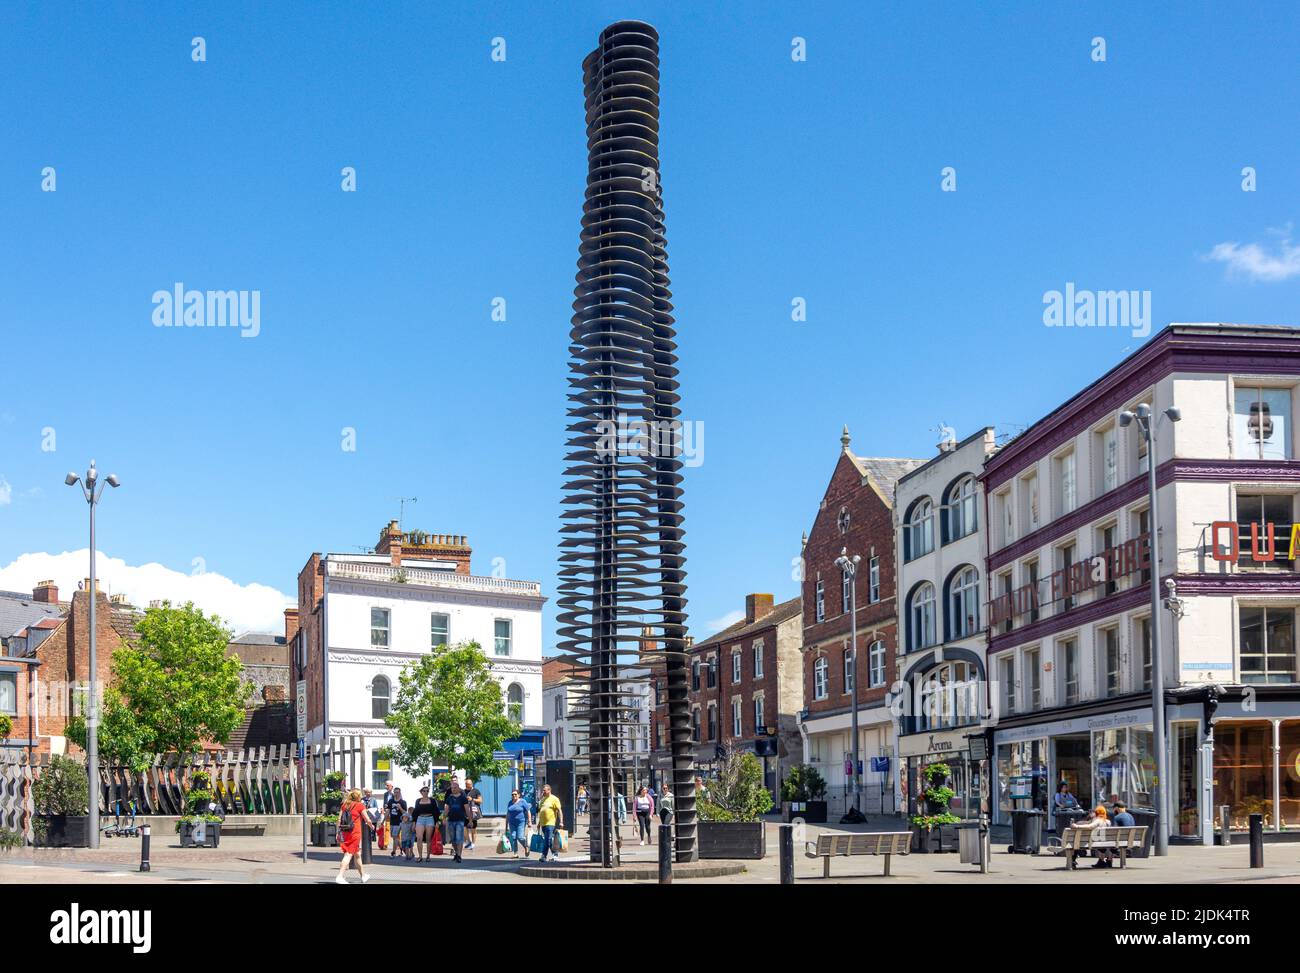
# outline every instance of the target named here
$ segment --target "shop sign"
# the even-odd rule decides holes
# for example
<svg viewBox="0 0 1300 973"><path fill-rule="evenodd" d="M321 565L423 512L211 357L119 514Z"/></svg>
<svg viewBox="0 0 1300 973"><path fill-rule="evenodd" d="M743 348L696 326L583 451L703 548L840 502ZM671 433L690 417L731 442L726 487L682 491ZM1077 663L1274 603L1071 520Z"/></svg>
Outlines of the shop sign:
<svg viewBox="0 0 1300 973"><path fill-rule="evenodd" d="M947 731L949 732L909 734L900 738L898 747L899 757L914 757L933 754L945 755L965 750L967 746L966 737L964 731Z"/></svg>
<svg viewBox="0 0 1300 973"><path fill-rule="evenodd" d="M1297 549L1300 544L1300 523L1275 525L1271 522L1260 523L1252 522L1250 526L1250 561L1255 562L1269 562L1280 559L1290 561L1296 560ZM1214 521L1211 526L1210 546L1213 559L1217 561L1236 563L1243 553L1244 539L1241 535L1243 526L1234 521ZM1284 556L1279 550L1278 545L1282 537L1287 537L1287 550Z"/></svg>
<svg viewBox="0 0 1300 973"><path fill-rule="evenodd" d="M1024 615L1044 605L1048 605L1074 597L1093 588L1147 569L1150 564L1150 534L1145 533L1135 538L1069 565L1036 582L1032 582L993 599L988 605L989 626L995 627L1017 616ZM1043 599L1042 585L1047 585L1049 598Z"/></svg>
<svg viewBox="0 0 1300 973"><path fill-rule="evenodd" d="M1046 737L1147 724L1152 722L1151 708L1130 710L1021 727L996 730L994 743L1001 744Z"/></svg>

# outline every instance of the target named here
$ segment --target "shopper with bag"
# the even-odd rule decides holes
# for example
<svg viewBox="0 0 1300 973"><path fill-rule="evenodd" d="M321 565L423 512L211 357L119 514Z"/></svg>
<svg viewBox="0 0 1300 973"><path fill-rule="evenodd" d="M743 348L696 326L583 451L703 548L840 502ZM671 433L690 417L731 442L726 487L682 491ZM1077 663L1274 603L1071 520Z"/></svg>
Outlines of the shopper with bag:
<svg viewBox="0 0 1300 973"><path fill-rule="evenodd" d="M639 830L639 844L643 846L651 841L651 818L654 812L655 803L646 786L642 786L634 798L634 808Z"/></svg>
<svg viewBox="0 0 1300 973"><path fill-rule="evenodd" d="M459 783L453 779L450 790L446 796L443 807L443 819L446 824L447 838L453 849L455 863L461 863L466 830L466 823L469 817L471 804L470 798L460 787Z"/></svg>
<svg viewBox="0 0 1300 973"><path fill-rule="evenodd" d="M363 884L369 881L370 876L365 873L360 854L363 828L368 828L373 831L373 825L367 814L367 808L361 801L361 791L353 789L342 804L337 822L339 847L343 853L338 873L335 880L337 884L348 884L345 874L348 867L354 859Z"/></svg>
<svg viewBox="0 0 1300 973"><path fill-rule="evenodd" d="M528 832L532 822L532 814L529 802L523 799L518 790L512 790L510 802L506 810L506 833L498 850L502 853L506 853L507 848L517 859L522 851L522 857L527 858L529 851L529 839Z"/></svg>
<svg viewBox="0 0 1300 973"><path fill-rule="evenodd" d="M559 798L553 794L549 784L544 784L538 810L537 821L542 838L541 861L547 861L549 855L558 858L558 852L562 850L563 838L557 838L557 829L563 828L563 810Z"/></svg>
<svg viewBox="0 0 1300 973"><path fill-rule="evenodd" d="M465 825L466 835L466 850L473 850L475 839L477 835L477 824L482 815L482 794L474 785L473 779L467 777L465 781L465 793L469 800Z"/></svg>
<svg viewBox="0 0 1300 973"><path fill-rule="evenodd" d="M428 786L420 787L420 795L411 808L411 813L415 823L415 843L417 860L427 863L436 831L435 824L439 815L438 802L430 796Z"/></svg>

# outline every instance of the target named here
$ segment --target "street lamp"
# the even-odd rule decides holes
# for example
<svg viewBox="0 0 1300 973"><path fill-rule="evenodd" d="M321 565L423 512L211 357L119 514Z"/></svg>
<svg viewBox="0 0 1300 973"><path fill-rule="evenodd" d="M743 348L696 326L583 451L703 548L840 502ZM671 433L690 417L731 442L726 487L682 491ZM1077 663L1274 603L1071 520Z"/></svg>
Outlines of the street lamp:
<svg viewBox="0 0 1300 973"><path fill-rule="evenodd" d="M1146 443L1148 471L1151 623L1153 738L1156 755L1156 776L1153 788L1153 800L1156 812L1155 856L1168 855L1168 818L1166 797L1167 765L1165 738L1164 677L1160 636L1159 615L1161 601L1160 586L1159 531L1156 472L1156 444L1155 435L1160 423L1159 417L1153 418L1151 406L1143 402L1132 411L1126 410L1119 415L1119 423L1123 428L1136 423ZM1163 414L1172 424L1181 420L1181 412L1175 407L1168 407Z"/></svg>
<svg viewBox="0 0 1300 973"><path fill-rule="evenodd" d="M98 724L96 647L96 622L95 511L106 484L115 488L121 485L116 474L109 474L103 483L99 482L95 462L93 458L82 482L76 473L68 472L64 483L69 486L80 485L89 507L89 640L88 664L89 686L87 712L87 757L90 798L88 802L90 848L99 848L99 786L97 730Z"/></svg>
<svg viewBox="0 0 1300 973"><path fill-rule="evenodd" d="M852 704L851 719L852 749L853 808L841 818L841 823L859 823L865 820L861 810L861 776L859 772L859 740L856 617L856 570L861 559L859 555L847 556L847 548L842 548L841 554L834 562L848 578L850 583L850 593L849 604L851 620L851 660Z"/></svg>

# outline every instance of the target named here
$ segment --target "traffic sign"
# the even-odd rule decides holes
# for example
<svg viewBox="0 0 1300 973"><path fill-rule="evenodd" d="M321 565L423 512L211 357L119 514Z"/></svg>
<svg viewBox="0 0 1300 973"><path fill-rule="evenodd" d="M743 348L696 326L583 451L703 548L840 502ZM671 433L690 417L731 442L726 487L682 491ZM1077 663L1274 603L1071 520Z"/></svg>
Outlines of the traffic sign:
<svg viewBox="0 0 1300 973"><path fill-rule="evenodd" d="M306 680L298 680L296 687L296 703L297 733L299 737L305 736L307 729L307 685Z"/></svg>

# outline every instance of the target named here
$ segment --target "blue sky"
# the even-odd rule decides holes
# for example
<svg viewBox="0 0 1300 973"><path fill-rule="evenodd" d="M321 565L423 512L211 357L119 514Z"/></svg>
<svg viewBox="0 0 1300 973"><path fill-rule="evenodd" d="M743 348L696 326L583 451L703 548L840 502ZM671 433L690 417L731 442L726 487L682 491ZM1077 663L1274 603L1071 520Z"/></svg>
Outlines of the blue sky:
<svg viewBox="0 0 1300 973"><path fill-rule="evenodd" d="M836 459L842 423L860 454L929 457L942 420L964 436L987 422L1007 431L1035 420L1141 343L1129 330L1044 328L1043 292L1061 288L1150 290L1154 321L1300 322L1300 257L1289 235L1300 205L1297 124L1300 12L1293 5L947 4L573 3L42 5L0 7L0 362L0 588L26 580L8 566L22 555L84 548L85 506L60 480L93 457L125 482L102 506L99 550L130 565L159 564L289 591L309 552L369 546L407 495L406 527L469 534L481 572L502 556L509 576L539 580L553 596L563 448L566 348L586 163L580 61L609 21L644 18L661 31L663 180L686 417L705 424L704 460L685 480L690 611L699 636L756 590L795 595L790 566ZM261 333L153 327L151 294L181 281L188 287L261 291ZM356 167L357 193L340 191L342 167ZM942 167L956 168L957 192L941 192ZM205 38L207 62L191 61L191 37ZM491 321L492 298L507 298L507 321ZM791 60L791 38L806 38L807 61ZM792 298L807 300L807 321L791 321ZM342 428L356 429L356 453L341 450ZM55 167L57 191L40 191L45 166ZM506 61L491 60L492 38L506 38ZM1257 170L1257 191L1241 191L1245 166ZM1091 58L1096 36L1106 38L1106 61Z"/></svg>

